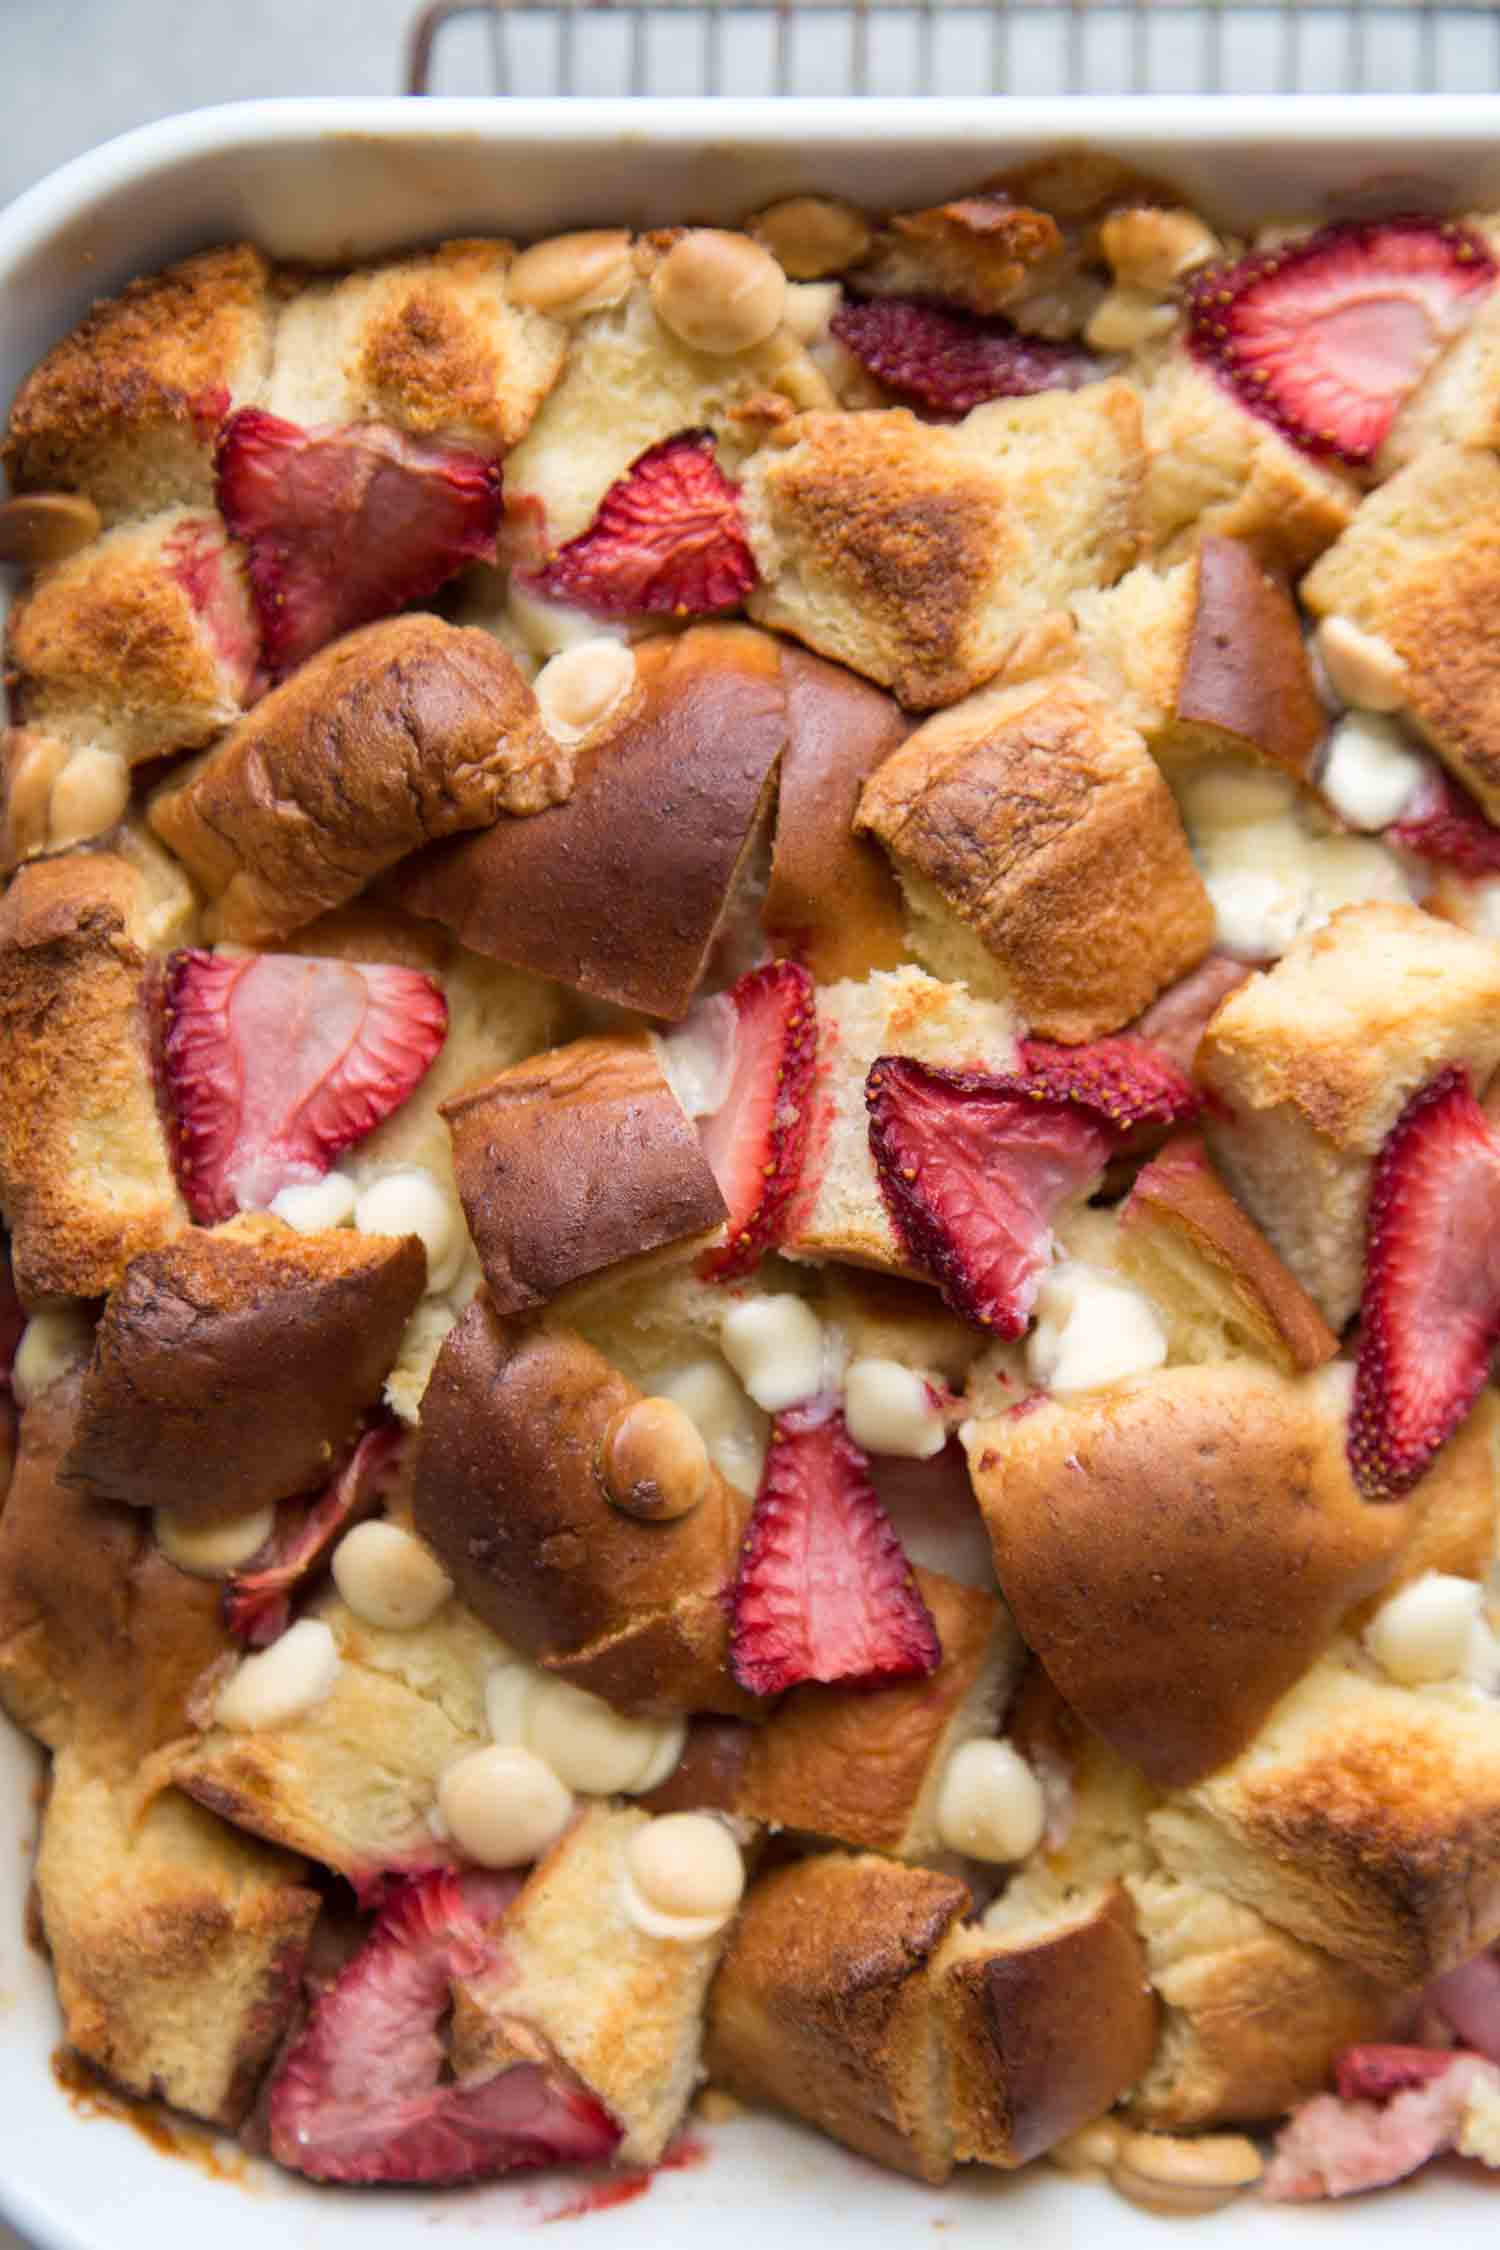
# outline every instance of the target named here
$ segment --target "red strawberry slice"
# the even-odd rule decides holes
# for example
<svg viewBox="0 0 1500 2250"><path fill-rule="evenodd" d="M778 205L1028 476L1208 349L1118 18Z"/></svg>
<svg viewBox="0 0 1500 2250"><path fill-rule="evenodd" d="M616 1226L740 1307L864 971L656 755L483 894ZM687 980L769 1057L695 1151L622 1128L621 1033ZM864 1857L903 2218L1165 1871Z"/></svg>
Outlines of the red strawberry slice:
<svg viewBox="0 0 1500 2250"><path fill-rule="evenodd" d="M234 413L219 434L216 456L218 504L233 535L249 547L249 572L268 669L277 679L336 636L429 597L467 561L493 559L502 509L500 464L476 452L417 438L377 421L305 429L256 407Z"/></svg>
<svg viewBox="0 0 1500 2250"><path fill-rule="evenodd" d="M1216 371L1249 410L1269 421L1303 451L1361 466L1374 459L1399 409L1448 344L1470 320L1495 278L1496 262L1481 237L1461 225L1410 215L1373 222L1332 224L1301 241L1200 273L1189 289L1189 343L1197 357Z"/></svg>
<svg viewBox="0 0 1500 2250"><path fill-rule="evenodd" d="M339 1473L319 1496L288 1499L278 1505L273 1533L250 1566L231 1577L225 1587L223 1613L227 1627L246 1647L263 1648L279 1637L290 1621L292 1596L325 1557L344 1530L373 1513L400 1469L405 1433L400 1425L389 1421L365 1432Z"/></svg>
<svg viewBox="0 0 1500 2250"><path fill-rule="evenodd" d="M1347 1448L1356 1484L1372 1500L1394 1499L1409 1490L1466 1416L1483 1386L1500 1332L1500 1139L1488 1123L1461 1067L1445 1070L1410 1099L1380 1150L1370 1190L1360 1340Z"/></svg>
<svg viewBox="0 0 1500 2250"><path fill-rule="evenodd" d="M1172 1125L1193 1118L1201 1107L1201 1094L1163 1049L1142 1037L1125 1034L1070 1048L1041 1040L1022 1040L1020 1050L1022 1067L1021 1090L1039 1101L1067 1100L1098 1115L1122 1133L1143 1125Z"/></svg>
<svg viewBox="0 0 1500 2250"><path fill-rule="evenodd" d="M1345 2100L1323 2094L1300 2106L1279 2133L1259 2192L1269 2201L1303 2201L1367 2192L1406 2177L1456 2145L1472 2102L1500 2094L1500 2071L1480 2058L1457 2054L1438 2058L1444 2067L1394 2092L1388 2100Z"/></svg>
<svg viewBox="0 0 1500 2250"><path fill-rule="evenodd" d="M1047 342L1021 333L1004 317L977 315L919 300L884 297L847 303L830 319L831 331L873 376L937 413L956 417L989 400L1035 394L1050 389L1074 389L1101 378L1108 370L1105 362L1079 345Z"/></svg>
<svg viewBox="0 0 1500 2250"><path fill-rule="evenodd" d="M1382 2101L1441 2076L1455 2059L1452 2051L1438 2051L1410 2045L1372 2043L1350 2047L1337 2060L1334 2080L1341 2099Z"/></svg>
<svg viewBox="0 0 1500 2250"><path fill-rule="evenodd" d="M752 1694L770 1696L807 1681L863 1686L931 1675L942 1658L939 1637L898 1538L875 1493L866 1456L848 1435L841 1412L827 1400L790 1409L776 1419L764 1471L749 1522L731 1602L731 1668L739 1684Z"/></svg>
<svg viewBox="0 0 1500 2250"><path fill-rule="evenodd" d="M1389 839L1420 858L1450 867L1469 878L1480 879L1500 873L1500 831L1490 824L1473 798L1439 768L1431 769L1405 814L1386 832Z"/></svg>
<svg viewBox="0 0 1500 2250"><path fill-rule="evenodd" d="M1089 1190L1103 1172L1115 1141L1109 1126L1092 1108L1036 1090L1021 1078L939 1070L907 1058L888 1056L877 1059L866 1080L870 1144L879 1184L898 1239L911 1259L932 1273L948 1303L960 1316L1010 1339L1023 1334L1049 1261L1052 1217L1065 1202Z"/></svg>
<svg viewBox="0 0 1500 2250"><path fill-rule="evenodd" d="M520 1886L519 1878L441 1872L404 1886L386 1906L365 1946L314 2003L307 2027L275 2076L269 2102L271 2150L277 2162L313 2178L350 2183L389 2182L451 2184L554 2163L591 2163L611 2155L621 2131L593 2096L560 2067L521 2064L478 2086L443 2081L444 2051L440 2028L456 1982L493 1966L498 1957L496 1925Z"/></svg>
<svg viewBox="0 0 1500 2250"><path fill-rule="evenodd" d="M636 614L699 615L735 607L756 581L757 572L743 525L738 490L716 465L712 432L697 429L678 434L642 452L606 492L588 529L555 552L534 581L542 596L605 616Z"/></svg>
<svg viewBox="0 0 1500 2250"><path fill-rule="evenodd" d="M728 1090L722 1105L700 1125L700 1144L729 1210L725 1245L706 1254L700 1269L705 1277L727 1282L745 1275L781 1240L788 1205L799 1183L808 1140L817 1043L817 1021L812 978L803 966L781 959L742 977L727 994L735 1013L733 1060Z"/></svg>
<svg viewBox="0 0 1500 2250"><path fill-rule="evenodd" d="M162 548L170 575L188 596L223 668L230 691L242 702L248 702L264 683L259 676L260 635L247 587L242 559L226 540L223 526L217 517L189 517L170 534Z"/></svg>
<svg viewBox="0 0 1500 2250"><path fill-rule="evenodd" d="M174 1155L179 1182L195 1220L213 1224L241 1210L265 1208L283 1186L319 1180L341 1152L366 1137L411 1094L441 1047L447 1026L446 1002L432 979L408 968L274 954L240 957L190 950L170 956L165 980L163 1063L175 1128Z"/></svg>

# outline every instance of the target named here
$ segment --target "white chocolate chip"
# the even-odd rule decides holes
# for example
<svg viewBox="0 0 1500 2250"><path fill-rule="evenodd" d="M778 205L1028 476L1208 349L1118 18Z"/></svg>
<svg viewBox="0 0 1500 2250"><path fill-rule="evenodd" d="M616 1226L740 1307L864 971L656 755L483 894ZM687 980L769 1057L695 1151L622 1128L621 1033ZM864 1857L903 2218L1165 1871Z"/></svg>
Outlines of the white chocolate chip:
<svg viewBox="0 0 1500 2250"><path fill-rule="evenodd" d="M93 838L115 826L123 816L130 799L130 774L125 762L117 755L93 746L76 749L53 783L49 805L49 841L57 848Z"/></svg>
<svg viewBox="0 0 1500 2250"><path fill-rule="evenodd" d="M522 1662L500 1664L489 1672L485 1684L486 1719L492 1739L500 1745L525 1746L527 1739L527 1715L532 1692L543 1676L537 1668Z"/></svg>
<svg viewBox="0 0 1500 2250"><path fill-rule="evenodd" d="M695 1004L681 1025L668 1036L652 1038L657 1061L674 1095L688 1115L694 1119L715 1114L727 1098L733 1074L736 1047L737 1011L726 993Z"/></svg>
<svg viewBox="0 0 1500 2250"><path fill-rule="evenodd" d="M1363 1633L1364 1646L1388 1675L1403 1684L1414 1686L1462 1676L1469 1668L1477 1631L1483 1631L1481 1588L1471 1580L1431 1570L1381 1604Z"/></svg>
<svg viewBox="0 0 1500 2250"><path fill-rule="evenodd" d="M354 1224L361 1234L388 1236L416 1235L422 1240L427 1257L429 1294L441 1294L455 1279L466 1248L466 1233L459 1204L427 1171L414 1168L383 1174L359 1193Z"/></svg>
<svg viewBox="0 0 1500 2250"><path fill-rule="evenodd" d="M786 329L806 348L828 336L830 322L842 303L842 289L835 281L802 281L788 287L783 317Z"/></svg>
<svg viewBox="0 0 1500 2250"><path fill-rule="evenodd" d="M507 598L509 623L524 648L542 660L607 635L611 629L587 612L547 601L526 587L517 577L511 577ZM624 638L623 626L618 637Z"/></svg>
<svg viewBox="0 0 1500 2250"><path fill-rule="evenodd" d="M81 1306L68 1306L32 1314L22 1334L11 1370L11 1385L17 1404L25 1409L75 1366L90 1356L93 1346L93 1324Z"/></svg>
<svg viewBox="0 0 1500 2250"><path fill-rule="evenodd" d="M500 1869L526 1865L537 1859L559 1837L574 1812L572 1795L547 1764L523 1747L492 1745L466 1754L444 1772L438 1786L438 1808L457 1847L480 1865Z"/></svg>
<svg viewBox="0 0 1500 2250"><path fill-rule="evenodd" d="M356 1525L340 1539L333 1553L331 1567L337 1589L351 1611L369 1625L390 1630L409 1630L427 1623L452 1595L453 1584L431 1551L408 1531L390 1521L372 1520Z"/></svg>
<svg viewBox="0 0 1500 2250"><path fill-rule="evenodd" d="M846 1420L851 1438L869 1452L920 1459L929 1458L942 1450L948 1436L942 1409L935 1403L932 1386L918 1373L890 1359L870 1357L855 1360L846 1371L844 1392Z"/></svg>
<svg viewBox="0 0 1500 2250"><path fill-rule="evenodd" d="M938 1792L937 1823L940 1839L947 1849L988 1862L1009 1865L1025 1858L1040 1844L1047 1820L1042 1786L1030 1767L1009 1742L977 1738L959 1746L948 1761Z"/></svg>
<svg viewBox="0 0 1500 2250"><path fill-rule="evenodd" d="M275 1509L269 1505L225 1521L206 1524L184 1521L177 1512L160 1507L153 1513L153 1530L157 1546L173 1565L189 1575L209 1579L224 1578L246 1565L272 1535L275 1522Z"/></svg>
<svg viewBox="0 0 1500 2250"><path fill-rule="evenodd" d="M272 1214L300 1233L315 1233L348 1225L354 1218L358 1194L352 1181L339 1171L331 1171L316 1182L292 1184L279 1190L269 1207Z"/></svg>
<svg viewBox="0 0 1500 2250"><path fill-rule="evenodd" d="M556 319L571 320L623 301L634 281L631 239L626 230L586 230L546 239L521 252L507 272L507 297L514 303Z"/></svg>
<svg viewBox="0 0 1500 2250"><path fill-rule="evenodd" d="M1128 352L1173 328L1178 310L1170 300L1130 284L1118 284L1103 297L1088 321L1084 334L1086 343L1095 350L1108 353Z"/></svg>
<svg viewBox="0 0 1500 2250"><path fill-rule="evenodd" d="M822 1323L802 1299L789 1293L752 1299L729 1309L721 1327L721 1346L727 1360L739 1375L750 1398L772 1414L815 1395L825 1383L825 1349Z"/></svg>
<svg viewBox="0 0 1500 2250"><path fill-rule="evenodd" d="M766 342L780 326L788 284L783 269L768 251L747 236L714 229L693 229L676 241L652 274L650 297L658 318L682 342L699 351L726 356L744 352Z"/></svg>
<svg viewBox="0 0 1500 2250"><path fill-rule="evenodd" d="M1157 294L1170 290L1182 277L1223 254L1219 240L1192 211L1141 204L1116 210L1099 222L1098 246L1117 280Z"/></svg>
<svg viewBox="0 0 1500 2250"><path fill-rule="evenodd" d="M629 694L636 677L636 660L629 645L618 639L603 635L577 643L547 660L533 687L544 724L555 739L568 745L580 741L603 722Z"/></svg>
<svg viewBox="0 0 1500 2250"><path fill-rule="evenodd" d="M1028 1375L1040 1387L1063 1394L1095 1389L1163 1365L1167 1355L1167 1337L1148 1300L1139 1291L1076 1262L1064 1260L1045 1276L1037 1300L1037 1320L1025 1347Z"/></svg>
<svg viewBox="0 0 1500 2250"><path fill-rule="evenodd" d="M767 1442L765 1420L721 1358L697 1360L658 1379L658 1391L679 1404L704 1437L713 1466L737 1491L753 1495L759 1488Z"/></svg>
<svg viewBox="0 0 1500 2250"><path fill-rule="evenodd" d="M295 1623L267 1649L243 1660L218 1697L214 1713L218 1723L232 1730L248 1732L284 1726L302 1717L330 1694L338 1676L341 1662L333 1634L325 1621L307 1618Z"/></svg>
<svg viewBox="0 0 1500 2250"><path fill-rule="evenodd" d="M1097 2119L1052 2145L1045 2153L1048 2162L1066 2173L1085 2176L1111 2170L1116 2159L1123 2130L1113 2119L1105 2117Z"/></svg>
<svg viewBox="0 0 1500 2250"><path fill-rule="evenodd" d="M1146 2210L1162 2213L1206 2213L1223 2207L1263 2177L1264 2161L1248 2136L1233 2134L1209 2134L1180 2137L1140 2131L1123 2135L1110 2176L1113 2187Z"/></svg>
<svg viewBox="0 0 1500 2250"><path fill-rule="evenodd" d="M793 281L814 280L844 271L860 262L870 250L872 235L869 223L855 206L835 199L803 196L785 199L764 209L750 222L750 232L771 251Z"/></svg>
<svg viewBox="0 0 1500 2250"><path fill-rule="evenodd" d="M681 1732L681 1722L634 1718L617 1711L602 1699L561 1680L543 1677L533 1686L525 1708L526 1743L572 1790L593 1795L625 1794L642 1785L643 1777L661 1756L664 1735Z"/></svg>
<svg viewBox="0 0 1500 2250"><path fill-rule="evenodd" d="M713 1472L706 1442L692 1419L676 1401L662 1397L645 1397L628 1402L610 1419L600 1444L597 1465L601 1484L612 1505L643 1520L657 1522L677 1520L699 1506L712 1487Z"/></svg>
<svg viewBox="0 0 1500 2250"><path fill-rule="evenodd" d="M699 1942L719 1932L733 1916L744 1890L744 1866L739 1849L725 1824L704 1813L677 1813L656 1818L632 1836L625 1852L625 1906L627 1915L644 1934L681 1943Z"/></svg>
<svg viewBox="0 0 1500 2250"><path fill-rule="evenodd" d="M687 1742L687 1724L681 1719L661 1724L657 1750L643 1772L625 1795L641 1796L660 1787L676 1769L681 1760Z"/></svg>
<svg viewBox="0 0 1500 2250"><path fill-rule="evenodd" d="M1324 619L1316 632L1317 651L1333 691L1348 705L1374 712L1398 711L1406 700L1406 669L1404 661L1384 638L1368 632L1339 615Z"/></svg>
<svg viewBox="0 0 1500 2250"><path fill-rule="evenodd" d="M1380 831L1401 818L1422 786L1426 770L1423 760L1413 752L1402 729L1393 721L1361 710L1345 716L1332 732L1318 784L1323 795L1349 825L1362 831Z"/></svg>

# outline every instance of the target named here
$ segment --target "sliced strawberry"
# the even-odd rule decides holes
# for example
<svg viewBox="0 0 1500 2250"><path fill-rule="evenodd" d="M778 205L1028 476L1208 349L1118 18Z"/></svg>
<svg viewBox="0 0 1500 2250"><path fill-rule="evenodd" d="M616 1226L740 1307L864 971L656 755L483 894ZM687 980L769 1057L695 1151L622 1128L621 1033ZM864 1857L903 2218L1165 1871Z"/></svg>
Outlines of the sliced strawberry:
<svg viewBox="0 0 1500 2250"><path fill-rule="evenodd" d="M730 1081L723 1103L699 1126L702 1149L729 1210L725 1245L705 1255L700 1269L706 1277L728 1282L747 1273L779 1242L788 1204L799 1183L809 1132L817 1041L817 1023L813 982L805 967L782 959L741 977L728 994L736 1015Z"/></svg>
<svg viewBox="0 0 1500 2250"><path fill-rule="evenodd" d="M1034 1089L1022 1078L939 1070L907 1058L888 1056L877 1059L866 1080L870 1144L879 1184L898 1239L909 1256L933 1274L949 1304L961 1316L1011 1339L1023 1334L1049 1261L1052 1216L1065 1202L1089 1190L1102 1173L1115 1141L1109 1127L1093 1109Z"/></svg>
<svg viewBox="0 0 1500 2250"><path fill-rule="evenodd" d="M472 450L436 444L375 421L307 429L254 407L234 413L219 434L216 456L218 505L233 535L248 544L250 577L268 669L277 679L336 636L430 596L467 561L493 559L502 506L500 464Z"/></svg>
<svg viewBox="0 0 1500 2250"><path fill-rule="evenodd" d="M1386 831L1389 840L1423 859L1450 867L1476 880L1500 873L1500 831L1487 820L1475 800L1444 772L1434 767L1420 787L1406 813Z"/></svg>
<svg viewBox="0 0 1500 2250"><path fill-rule="evenodd" d="M557 551L536 576L535 587L546 598L608 616L632 614L702 615L736 606L756 581L757 573L742 520L738 490L716 465L712 432L697 429L680 433L642 452L606 492L589 528Z"/></svg>
<svg viewBox="0 0 1500 2250"><path fill-rule="evenodd" d="M1233 389L1248 409L1273 423L1302 450L1360 466L1373 460L1402 404L1473 315L1496 275L1496 263L1483 239L1462 225L1409 216L1328 226L1301 241L1202 272L1189 288L1189 347Z"/></svg>
<svg viewBox="0 0 1500 2250"><path fill-rule="evenodd" d="M277 2162L311 2177L348 2183L383 2182L450 2184L553 2163L589 2163L611 2155L621 2131L594 2097L564 2070L527 2062L473 2088L444 2081L441 2027L456 1982L495 1965L497 1924L520 1886L519 1878L441 1872L403 1886L387 1904L365 1946L315 2001L307 2026L275 2076L269 2100L270 2147Z"/></svg>
<svg viewBox="0 0 1500 2250"><path fill-rule="evenodd" d="M226 956L191 949L169 957L164 994L163 1072L175 1124L174 1154L180 1186L195 1220L214 1224L239 1210L265 1208L283 1186L318 1180L342 1151L363 1139L409 1096L437 1054L446 1033L447 1005L432 979L406 968L284 955Z"/></svg>
<svg viewBox="0 0 1500 2250"><path fill-rule="evenodd" d="M1142 1037L1126 1034L1071 1048L1040 1040L1021 1041L1022 1091L1041 1101L1067 1100L1096 1114L1122 1133L1143 1125L1173 1125L1195 1117L1202 1104L1198 1090L1165 1051Z"/></svg>
<svg viewBox="0 0 1500 2250"><path fill-rule="evenodd" d="M1375 1166L1369 1202L1360 1339L1348 1448L1355 1481L1369 1499L1399 1498L1422 1476L1435 1454L1465 1418L1483 1386L1500 1330L1500 1138L1490 1127L1461 1068L1452 1066L1412 1097L1384 1142Z"/></svg>
<svg viewBox="0 0 1500 2250"><path fill-rule="evenodd" d="M1472 2102L1492 2102L1500 2091L1500 2070L1478 2057L1456 2054L1437 2058L1442 2067L1378 2100L1344 2100L1325 2093L1300 2106L1279 2133L1260 2191L1269 2200L1311 2200L1369 2191L1403 2179L1456 2144Z"/></svg>
<svg viewBox="0 0 1500 2250"><path fill-rule="evenodd" d="M272 1536L248 1566L225 1583L223 1619L231 1632L246 1646L262 1649L280 1636L290 1621L292 1596L320 1563L346 1528L372 1514L400 1468L406 1433L400 1425L388 1421L364 1433L335 1479L318 1496L289 1499L278 1504Z"/></svg>
<svg viewBox="0 0 1500 2250"><path fill-rule="evenodd" d="M941 414L958 416L989 400L1028 395L1051 389L1076 389L1106 374L1106 363L1079 345L1047 342L1021 333L1004 317L977 315L920 300L884 297L846 303L832 317L829 328L858 361L883 383Z"/></svg>
<svg viewBox="0 0 1500 2250"><path fill-rule="evenodd" d="M1397 2094L1425 2084L1442 2075L1454 2059L1452 2051L1439 2051L1411 2045L1370 2043L1349 2048L1339 2056L1334 2074L1338 2095L1345 2100L1385 2101Z"/></svg>
<svg viewBox="0 0 1500 2250"><path fill-rule="evenodd" d="M230 546L218 517L191 517L179 525L164 542L163 554L170 574L187 595L224 670L229 690L242 702L248 702L264 683L259 676L260 634L248 591L242 559Z"/></svg>
<svg viewBox="0 0 1500 2250"><path fill-rule="evenodd" d="M867 1458L848 1435L841 1412L826 1400L786 1410L775 1422L766 1464L749 1523L731 1601L731 1668L739 1684L752 1694L770 1696L807 1681L863 1686L931 1675L941 1659L940 1641L901 1544L874 1491Z"/></svg>

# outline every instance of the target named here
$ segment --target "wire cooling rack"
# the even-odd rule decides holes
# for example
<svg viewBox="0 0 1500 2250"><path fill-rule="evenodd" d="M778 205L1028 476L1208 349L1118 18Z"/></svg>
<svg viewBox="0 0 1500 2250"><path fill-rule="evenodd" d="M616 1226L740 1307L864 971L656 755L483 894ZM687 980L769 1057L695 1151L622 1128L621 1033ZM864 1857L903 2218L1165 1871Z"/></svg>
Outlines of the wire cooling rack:
<svg viewBox="0 0 1500 2250"><path fill-rule="evenodd" d="M411 26L407 78L409 92L539 95L912 94L1481 92L1500 87L1500 7L1472 0L1375 0L1351 6L1294 0L431 0Z"/></svg>

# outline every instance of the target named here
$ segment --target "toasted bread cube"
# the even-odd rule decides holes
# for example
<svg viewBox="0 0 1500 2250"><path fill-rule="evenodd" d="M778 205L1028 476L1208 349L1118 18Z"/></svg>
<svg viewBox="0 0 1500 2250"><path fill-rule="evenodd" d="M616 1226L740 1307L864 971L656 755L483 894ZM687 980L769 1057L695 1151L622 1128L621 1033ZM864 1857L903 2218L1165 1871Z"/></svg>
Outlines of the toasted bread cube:
<svg viewBox="0 0 1500 2250"><path fill-rule="evenodd" d="M1413 1691L1361 1668L1337 1647L1283 1696L1246 1749L1233 1762L1165 1803L1147 1822L1152 1842L1170 1871L1248 1904L1276 1925L1392 1986L1416 1986L1465 1962L1500 1936L1500 1704L1464 1685Z"/></svg>
<svg viewBox="0 0 1500 2250"><path fill-rule="evenodd" d="M1287 442L1270 423L1246 411L1230 389L1179 349L1165 360L1146 394L1145 421L1149 463L1144 492L1147 550L1159 565L1176 563L1204 536L1215 535L1243 542L1265 567L1297 576L1340 535L1353 514L1359 495L1352 478L1307 456Z"/></svg>
<svg viewBox="0 0 1500 2250"><path fill-rule="evenodd" d="M92 1771L75 1751L62 1751L55 1760L36 1866L37 1895L68 2044L115 2085L138 2098L155 2098L231 2131L243 2121L300 1996L302 1963L321 1902L316 1891L301 1885L299 1862L243 1837L171 1789L155 1797L143 1813L133 1814L134 1777Z"/></svg>
<svg viewBox="0 0 1500 2250"><path fill-rule="evenodd" d="M1064 238L1053 215L1015 200L1008 192L982 192L937 206L890 215L858 262L856 286L861 293L918 297L985 315L1000 314L1066 277ZM1087 299L1072 329L1082 328Z"/></svg>
<svg viewBox="0 0 1500 2250"><path fill-rule="evenodd" d="M762 582L749 598L750 613L893 691L908 708L926 710L953 703L1001 673L1030 630L1080 588L1110 584L1139 557L1144 464L1139 405L1127 384L1112 381L979 406L953 428L922 423L904 408L850 415L807 415L789 426L747 465L743 487L746 518Z"/></svg>
<svg viewBox="0 0 1500 2250"><path fill-rule="evenodd" d="M231 409L257 396L270 365L274 309L271 271L259 250L240 245L204 252L155 275L132 282L117 298L101 302L32 372L12 405L3 459L17 490L58 486L87 493L107 518L145 515L170 506L212 507L214 495L213 452L217 427Z"/></svg>
<svg viewBox="0 0 1500 2250"><path fill-rule="evenodd" d="M1303 598L1318 617L1339 616L1385 641L1405 665L1406 713L1492 821L1500 817L1500 661L1489 626L1500 578L1500 462L1490 451L1438 445L1366 497L1345 533L1306 579Z"/></svg>
<svg viewBox="0 0 1500 2250"><path fill-rule="evenodd" d="M839 1259L917 1278L893 1232L870 1156L864 1089L869 1068L882 1053L909 1055L938 1066L1004 1072L1016 1068L1016 1021L1005 1003L973 998L961 983L942 983L919 970L908 968L819 988L818 1107L810 1134L801 1190L790 1211L782 1248L789 1259Z"/></svg>
<svg viewBox="0 0 1500 2250"><path fill-rule="evenodd" d="M1098 690L1077 675L988 691L924 724L883 765L863 791L856 823L878 837L892 857L906 893L913 949L938 973L965 981L981 995L1009 1000L1038 1034L1079 1043L1119 1029L1204 956L1213 941L1213 914L1170 793L1139 736L1115 716Z"/></svg>
<svg viewBox="0 0 1500 2250"><path fill-rule="evenodd" d="M1480 1093L1500 1062L1500 950L1410 906L1374 903L1340 909L1323 928L1297 941L1273 968L1241 985L1218 1009L1198 1049L1197 1070L1215 1098L1204 1121L1208 1145L1228 1181L1334 1328L1342 1327L1358 1304L1362 1284L1366 1205L1374 1159L1409 1098L1448 1065L1463 1064Z"/></svg>

